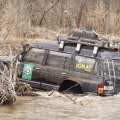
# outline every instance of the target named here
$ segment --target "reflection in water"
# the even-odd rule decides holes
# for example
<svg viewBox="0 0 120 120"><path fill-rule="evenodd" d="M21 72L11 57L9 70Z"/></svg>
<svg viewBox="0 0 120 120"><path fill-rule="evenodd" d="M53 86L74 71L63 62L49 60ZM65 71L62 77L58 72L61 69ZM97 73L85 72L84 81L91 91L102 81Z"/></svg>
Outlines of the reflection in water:
<svg viewBox="0 0 120 120"><path fill-rule="evenodd" d="M79 96L67 95L63 95L57 92L53 93L51 96L47 96L50 94L47 92L39 92L40 96L32 97L18 97L18 99L16 103L12 105L8 106L1 106L0 109L0 120L97 120L95 119L100 120L102 119L107 120L119 120L120 118L120 113L119 115L120 109L120 96L118 95L119 96L102 97L86 95L88 96L83 96L77 95ZM75 103L73 102L74 100L75 102Z"/></svg>

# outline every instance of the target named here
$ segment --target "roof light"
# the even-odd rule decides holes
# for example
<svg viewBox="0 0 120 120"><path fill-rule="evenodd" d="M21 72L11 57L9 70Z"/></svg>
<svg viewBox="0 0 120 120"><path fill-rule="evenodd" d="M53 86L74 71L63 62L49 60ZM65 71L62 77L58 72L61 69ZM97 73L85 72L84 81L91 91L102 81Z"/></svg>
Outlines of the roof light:
<svg viewBox="0 0 120 120"><path fill-rule="evenodd" d="M62 50L63 50L64 46L64 41L60 41L59 49Z"/></svg>
<svg viewBox="0 0 120 120"><path fill-rule="evenodd" d="M74 51L79 52L80 51L81 45L82 44L77 44L76 50Z"/></svg>
<svg viewBox="0 0 120 120"><path fill-rule="evenodd" d="M95 46L93 51L93 55L91 56L95 57L98 51L98 48L100 47Z"/></svg>

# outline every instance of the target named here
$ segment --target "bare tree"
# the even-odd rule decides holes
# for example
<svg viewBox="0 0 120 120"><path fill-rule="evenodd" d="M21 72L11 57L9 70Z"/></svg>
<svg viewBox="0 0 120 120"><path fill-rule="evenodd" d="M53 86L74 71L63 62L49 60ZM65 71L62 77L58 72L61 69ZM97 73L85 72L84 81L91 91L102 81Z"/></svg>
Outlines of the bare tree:
<svg viewBox="0 0 120 120"><path fill-rule="evenodd" d="M119 18L120 10L120 1L118 0L1 0L0 3L0 30L5 29L5 26L8 26L9 22L11 16L14 17L14 30L18 35L22 37L24 36L24 32L28 30L32 27L43 27L41 26L47 27L47 28L56 30L60 28L68 27L72 28L77 27L83 29L94 29L99 32L101 33L105 33L118 34L119 36L120 30L119 32L120 24ZM70 14L68 16L67 12L68 13Z"/></svg>

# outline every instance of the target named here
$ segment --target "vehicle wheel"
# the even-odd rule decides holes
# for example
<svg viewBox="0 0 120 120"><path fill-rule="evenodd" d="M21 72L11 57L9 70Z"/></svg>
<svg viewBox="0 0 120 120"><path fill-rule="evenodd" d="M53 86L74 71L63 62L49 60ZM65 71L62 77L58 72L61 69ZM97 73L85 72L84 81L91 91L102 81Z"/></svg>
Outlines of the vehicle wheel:
<svg viewBox="0 0 120 120"><path fill-rule="evenodd" d="M81 87L80 84L77 83L77 82L69 80L64 80L66 81L63 81L59 89L59 92L64 93L69 93L78 94L82 94L83 92Z"/></svg>

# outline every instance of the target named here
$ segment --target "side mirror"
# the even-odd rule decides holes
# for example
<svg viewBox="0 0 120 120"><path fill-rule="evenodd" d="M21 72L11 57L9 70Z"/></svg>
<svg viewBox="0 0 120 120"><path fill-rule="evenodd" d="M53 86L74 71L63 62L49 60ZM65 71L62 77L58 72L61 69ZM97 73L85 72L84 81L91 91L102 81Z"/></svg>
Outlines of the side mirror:
<svg viewBox="0 0 120 120"><path fill-rule="evenodd" d="M22 55L19 55L18 57L18 61L22 61Z"/></svg>
<svg viewBox="0 0 120 120"><path fill-rule="evenodd" d="M23 52L26 52L29 48L29 44L25 44L24 46L23 44Z"/></svg>
<svg viewBox="0 0 120 120"><path fill-rule="evenodd" d="M60 36L60 34L59 32L56 36L58 44L59 42L60 44L60 38L59 40Z"/></svg>

